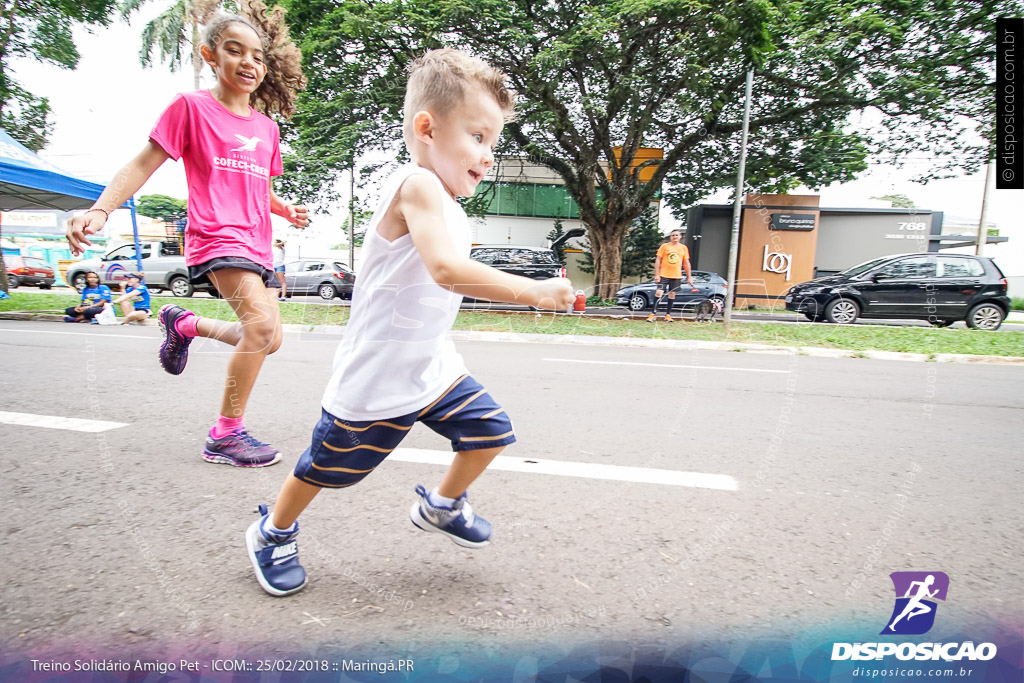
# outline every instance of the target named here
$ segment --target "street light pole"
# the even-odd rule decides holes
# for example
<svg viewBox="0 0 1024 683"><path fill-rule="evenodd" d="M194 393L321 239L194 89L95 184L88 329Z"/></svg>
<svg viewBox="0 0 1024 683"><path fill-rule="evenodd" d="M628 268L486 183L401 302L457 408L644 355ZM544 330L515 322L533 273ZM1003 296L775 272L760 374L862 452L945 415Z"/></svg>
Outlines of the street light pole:
<svg viewBox="0 0 1024 683"><path fill-rule="evenodd" d="M349 253L349 268L354 271L354 225L355 221L354 212L354 157L353 162L350 167L350 190L349 213L349 227L348 231Z"/></svg>
<svg viewBox="0 0 1024 683"><path fill-rule="evenodd" d="M752 91L753 69L747 71L739 167L736 184L728 266L728 287L724 307L723 320L726 336L729 332L735 291L739 233L743 198L743 190L745 179L745 169Z"/></svg>
<svg viewBox="0 0 1024 683"><path fill-rule="evenodd" d="M983 256L985 242L987 241L987 217L988 201L991 171L994 164L994 160L986 164L986 170L983 194L981 213L979 224L978 234L976 242L976 255Z"/></svg>

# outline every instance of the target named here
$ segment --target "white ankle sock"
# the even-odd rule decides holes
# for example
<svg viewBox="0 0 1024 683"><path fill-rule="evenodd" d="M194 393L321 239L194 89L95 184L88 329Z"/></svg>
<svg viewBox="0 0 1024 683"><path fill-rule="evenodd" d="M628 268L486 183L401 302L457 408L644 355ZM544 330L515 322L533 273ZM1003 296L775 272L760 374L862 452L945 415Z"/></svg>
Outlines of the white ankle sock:
<svg viewBox="0 0 1024 683"><path fill-rule="evenodd" d="M279 529L274 526L272 519L272 514L269 514L266 522L264 525L264 531L268 534L284 537L295 533L298 529L298 525L297 520L286 529Z"/></svg>
<svg viewBox="0 0 1024 683"><path fill-rule="evenodd" d="M452 508L456 499L448 498L442 496L438 493L438 489L434 488L431 492L429 492L427 497L430 504L436 507L441 507Z"/></svg>

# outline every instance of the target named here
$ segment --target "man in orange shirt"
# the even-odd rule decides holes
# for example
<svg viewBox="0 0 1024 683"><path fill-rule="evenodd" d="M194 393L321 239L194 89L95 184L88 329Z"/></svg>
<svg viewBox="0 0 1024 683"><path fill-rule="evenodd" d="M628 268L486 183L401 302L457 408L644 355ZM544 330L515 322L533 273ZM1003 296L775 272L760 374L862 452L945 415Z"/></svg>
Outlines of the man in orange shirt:
<svg viewBox="0 0 1024 683"><path fill-rule="evenodd" d="M670 241L661 245L656 257L654 281L658 286L655 294L657 298L646 322L654 322L656 318L657 308L663 297L663 292L667 291L668 300L665 321L670 322L674 321L671 315L674 305L676 293L681 284L683 268L686 273L686 280L689 286L693 286L688 248L681 243L682 234L680 230L673 230L670 234Z"/></svg>

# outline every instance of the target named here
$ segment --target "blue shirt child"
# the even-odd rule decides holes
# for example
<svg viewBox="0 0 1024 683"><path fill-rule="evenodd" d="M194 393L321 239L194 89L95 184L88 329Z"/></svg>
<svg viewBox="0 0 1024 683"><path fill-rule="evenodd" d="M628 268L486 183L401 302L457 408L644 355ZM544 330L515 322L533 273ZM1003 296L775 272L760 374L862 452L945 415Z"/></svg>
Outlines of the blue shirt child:
<svg viewBox="0 0 1024 683"><path fill-rule="evenodd" d="M112 302L111 290L105 285L100 284L96 287L82 289L80 306L93 307L100 305L100 301Z"/></svg>
<svg viewBox="0 0 1024 683"><path fill-rule="evenodd" d="M135 294L129 299L133 303L135 310L141 310L150 311L150 294L148 289L145 285L140 283L137 287L128 287L127 292Z"/></svg>

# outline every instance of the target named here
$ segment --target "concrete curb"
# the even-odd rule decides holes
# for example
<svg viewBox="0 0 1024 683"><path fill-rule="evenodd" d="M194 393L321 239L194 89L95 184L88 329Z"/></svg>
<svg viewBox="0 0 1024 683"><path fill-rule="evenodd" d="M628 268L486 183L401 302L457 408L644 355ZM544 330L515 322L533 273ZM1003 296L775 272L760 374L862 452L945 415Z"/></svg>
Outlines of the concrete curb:
<svg viewBox="0 0 1024 683"><path fill-rule="evenodd" d="M611 337L576 335L556 335L454 330L450 333L455 341L472 341L561 344L580 346L602 346L702 350L790 355L802 355L818 357L975 364L1024 365L1024 357L1014 357L962 354L927 354L868 350L862 351L796 346L780 346L761 344L691 340L644 339L625 337ZM283 331L292 333L322 335L341 335L345 326L284 324ZM63 315L43 312L13 312L0 312L0 319L32 321L63 321ZM141 323L145 326L158 326L154 317Z"/></svg>

